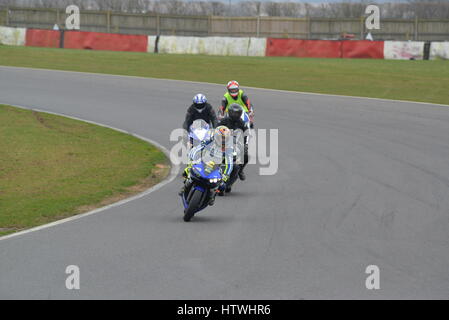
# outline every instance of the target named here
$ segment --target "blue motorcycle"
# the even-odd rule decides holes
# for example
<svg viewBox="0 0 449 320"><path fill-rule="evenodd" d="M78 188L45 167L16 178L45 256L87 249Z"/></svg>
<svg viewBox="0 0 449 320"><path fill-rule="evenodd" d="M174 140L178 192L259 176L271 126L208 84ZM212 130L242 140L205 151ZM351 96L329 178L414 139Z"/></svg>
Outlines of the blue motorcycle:
<svg viewBox="0 0 449 320"><path fill-rule="evenodd" d="M195 214L208 206L211 193L216 191L222 180L222 173L220 165L212 161L208 163L203 163L203 162L193 165L190 170L190 177L192 182L188 188L185 188L184 192L181 196L184 207L184 221L188 222Z"/></svg>

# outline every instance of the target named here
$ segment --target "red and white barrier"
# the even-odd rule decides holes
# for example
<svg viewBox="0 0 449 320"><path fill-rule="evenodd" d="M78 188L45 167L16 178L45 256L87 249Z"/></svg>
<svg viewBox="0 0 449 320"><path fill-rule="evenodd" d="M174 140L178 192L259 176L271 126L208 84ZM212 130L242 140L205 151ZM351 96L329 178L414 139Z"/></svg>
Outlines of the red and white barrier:
<svg viewBox="0 0 449 320"><path fill-rule="evenodd" d="M146 35L131 35L121 34L103 33L93 32L71 31L66 31L64 35L64 48L75 49L85 49L98 50L119 51L147 52L148 42L147 44L148 38Z"/></svg>
<svg viewBox="0 0 449 320"><path fill-rule="evenodd" d="M449 42L432 42L430 48L430 59L434 60L435 59L449 59Z"/></svg>
<svg viewBox="0 0 449 320"><path fill-rule="evenodd" d="M341 50L342 54L341 58L365 58L380 59L384 59L384 41L356 40L350 40L346 41L342 41L342 45Z"/></svg>
<svg viewBox="0 0 449 320"><path fill-rule="evenodd" d="M267 43L266 38L249 38L248 50L247 55L250 56L261 56L261 57L265 56Z"/></svg>
<svg viewBox="0 0 449 320"><path fill-rule="evenodd" d="M341 41L312 40L287 39L269 38L267 40L266 56L281 56L304 57L331 58L341 58Z"/></svg>
<svg viewBox="0 0 449 320"><path fill-rule="evenodd" d="M26 46L47 47L56 48L60 48L60 31L50 30L30 29L26 29Z"/></svg>
<svg viewBox="0 0 449 320"><path fill-rule="evenodd" d="M449 42L432 42L430 46L421 41L379 41L357 40L312 40L268 38L228 37L200 37L137 35L118 34L76 31L43 30L37 29L13 28L0 26L0 44L79 49L146 52L155 52L173 54L198 54L232 56L281 56L327 58L359 58L412 60L433 59L449 59Z"/></svg>
<svg viewBox="0 0 449 320"><path fill-rule="evenodd" d="M156 43L157 37L152 35L149 35L147 39L147 52L152 53L154 53L156 49Z"/></svg>
<svg viewBox="0 0 449 320"><path fill-rule="evenodd" d="M25 45L25 39L26 29L24 28L18 28L4 27L0 26L0 44L6 45L23 46Z"/></svg>
<svg viewBox="0 0 449 320"><path fill-rule="evenodd" d="M389 59L412 60L422 60L424 53L424 46L425 42L413 41L385 41L384 48L384 59Z"/></svg>
<svg viewBox="0 0 449 320"><path fill-rule="evenodd" d="M289 56L302 57L325 58L367 58L384 59L383 49L384 51L383 41L351 40L345 40L341 41L333 40L311 40L289 39L285 39L267 38L267 49L266 56Z"/></svg>
<svg viewBox="0 0 449 320"><path fill-rule="evenodd" d="M176 54L200 54L211 55L234 56L265 56L266 39L241 37L198 37L176 36L161 36L157 44L157 49L159 53Z"/></svg>

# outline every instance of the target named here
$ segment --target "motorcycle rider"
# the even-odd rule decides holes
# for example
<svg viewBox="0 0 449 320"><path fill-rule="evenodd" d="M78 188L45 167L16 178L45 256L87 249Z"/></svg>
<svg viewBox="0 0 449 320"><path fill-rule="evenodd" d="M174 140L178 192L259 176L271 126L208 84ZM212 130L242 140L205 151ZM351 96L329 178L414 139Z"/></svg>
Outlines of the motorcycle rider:
<svg viewBox="0 0 449 320"><path fill-rule="evenodd" d="M228 108L231 104L236 103L242 106L243 110L248 113L250 120L251 128L253 128L254 112L253 106L248 97L240 88L239 84L236 80L232 80L227 83L227 91L224 95L219 110L219 119L223 118L228 110Z"/></svg>
<svg viewBox="0 0 449 320"><path fill-rule="evenodd" d="M225 168L222 174L222 181L218 188L211 191L208 204L213 206L217 190L223 191L226 186L226 182L229 178L229 176L233 169L233 147L231 130L225 126L218 126L215 130L211 140L205 141L191 150L189 154L190 162L183 172L184 180L184 185L178 195L182 195L187 189L191 187L193 181L190 176L190 170L192 167L193 162L199 162L199 161L207 163L212 161L216 164L222 164L224 159Z"/></svg>
<svg viewBox="0 0 449 320"><path fill-rule="evenodd" d="M188 132L190 127L195 120L202 119L208 123L212 127L210 128L215 128L217 124L217 117L215 112L212 106L208 103L205 95L199 93L194 96L192 105L188 108L183 126L183 128Z"/></svg>
<svg viewBox="0 0 449 320"><path fill-rule="evenodd" d="M224 126L228 127L232 131L239 130L243 133L244 145L244 163L240 165L239 177L243 182L246 178L243 170L248 162L248 152L249 130L249 125L244 122L241 118L243 111L243 107L236 103L232 103L228 108L228 113L227 111L228 116L224 118L219 121L218 126Z"/></svg>

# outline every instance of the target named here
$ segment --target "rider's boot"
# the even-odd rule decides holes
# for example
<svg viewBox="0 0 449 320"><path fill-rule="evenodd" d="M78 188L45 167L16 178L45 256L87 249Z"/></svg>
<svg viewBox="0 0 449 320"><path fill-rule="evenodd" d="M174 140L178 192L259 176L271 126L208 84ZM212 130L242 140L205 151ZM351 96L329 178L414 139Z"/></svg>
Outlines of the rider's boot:
<svg viewBox="0 0 449 320"><path fill-rule="evenodd" d="M187 179L187 177L184 181L184 185L183 186L179 192L178 195L182 196L187 189L190 188L192 182L191 179Z"/></svg>
<svg viewBox="0 0 449 320"><path fill-rule="evenodd" d="M178 193L179 196L182 196L184 194L186 187L185 189L185 184L184 184Z"/></svg>
<svg viewBox="0 0 449 320"><path fill-rule="evenodd" d="M185 185L190 181L188 180L190 180L188 176L188 168L187 168L183 170L182 175L182 176L184 180L184 184L180 191L179 190L178 195L180 195L181 196L185 191L188 186Z"/></svg>
<svg viewBox="0 0 449 320"><path fill-rule="evenodd" d="M244 181L246 178L246 176L243 170L245 168L241 167L239 172L238 175L240 179L240 180Z"/></svg>

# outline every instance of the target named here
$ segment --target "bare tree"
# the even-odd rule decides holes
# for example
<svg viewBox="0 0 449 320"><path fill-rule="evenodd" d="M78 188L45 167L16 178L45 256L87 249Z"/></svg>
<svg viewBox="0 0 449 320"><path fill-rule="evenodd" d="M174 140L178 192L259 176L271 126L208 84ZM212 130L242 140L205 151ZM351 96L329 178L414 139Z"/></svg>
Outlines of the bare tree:
<svg viewBox="0 0 449 320"><path fill-rule="evenodd" d="M249 1L247 2L243 2L241 6L240 11L244 16L253 16L257 15L256 12L255 2Z"/></svg>
<svg viewBox="0 0 449 320"><path fill-rule="evenodd" d="M265 12L268 16L281 16L281 7L280 3L274 2L266 2L263 7Z"/></svg>
<svg viewBox="0 0 449 320"><path fill-rule="evenodd" d="M426 19L437 18L449 18L449 1L445 0L446 1L438 0L408 0L409 7L410 11L413 11L417 17Z"/></svg>
<svg viewBox="0 0 449 320"><path fill-rule="evenodd" d="M129 13L140 13L144 12L142 2L141 4L141 0L127 0L129 1L125 2L124 7L125 11Z"/></svg>
<svg viewBox="0 0 449 320"><path fill-rule="evenodd" d="M209 14L212 15L217 16L221 16L225 15L226 11L225 6L222 2L215 2L215 1L210 3L210 9Z"/></svg>
<svg viewBox="0 0 449 320"><path fill-rule="evenodd" d="M182 14L184 11L184 4L182 1L178 0L166 0L165 3L167 11L167 13L172 14Z"/></svg>

